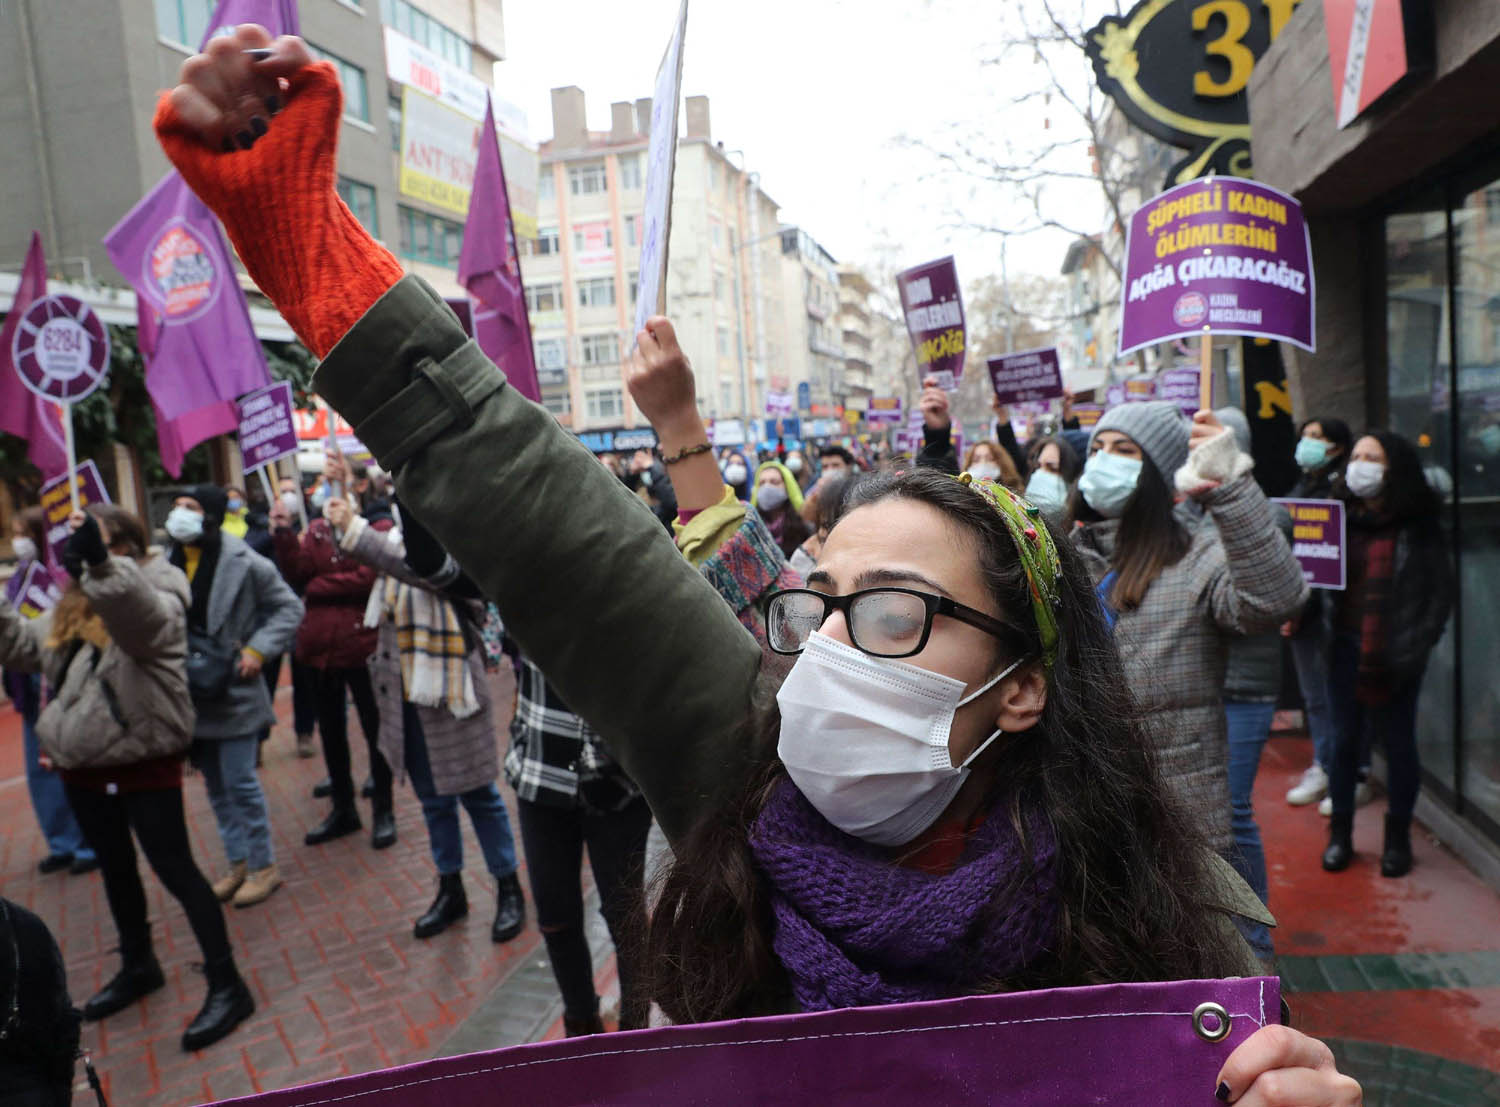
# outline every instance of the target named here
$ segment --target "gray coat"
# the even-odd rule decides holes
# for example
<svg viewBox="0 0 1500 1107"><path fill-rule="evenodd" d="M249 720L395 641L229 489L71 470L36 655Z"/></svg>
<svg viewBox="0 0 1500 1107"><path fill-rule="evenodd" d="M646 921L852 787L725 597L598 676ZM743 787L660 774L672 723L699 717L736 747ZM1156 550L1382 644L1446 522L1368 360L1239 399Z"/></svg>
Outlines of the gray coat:
<svg viewBox="0 0 1500 1107"><path fill-rule="evenodd" d="M414 705L420 719L435 790L439 795L458 795L490 783L499 776L500 762L492 705L481 650L476 646L469 650L468 663L480 709L474 714L460 720L443 708ZM397 775L405 775L403 689L396 627L390 619L382 619L378 629L378 646L367 662L380 713L379 747ZM342 538L342 549L356 559L408 584L423 588L422 580L406 566L404 546L398 530L378 531L356 516ZM375 583L375 594L383 592L384 580Z"/></svg>
<svg viewBox="0 0 1500 1107"><path fill-rule="evenodd" d="M1162 775L1220 853L1231 845L1227 763L1227 729L1222 696L1227 636L1273 631L1300 611L1308 592L1299 564L1277 532L1268 501L1248 473L1198 497L1213 520L1196 528L1184 558L1160 572L1137 609L1119 613L1114 633L1129 684L1154 742ZM1075 532L1080 546L1093 556L1097 581L1107 572L1119 522L1106 520Z"/></svg>
<svg viewBox="0 0 1500 1107"><path fill-rule="evenodd" d="M221 547L208 600L205 630L217 640L256 651L264 659L274 658L291 648L303 615L303 605L273 564L233 535L221 533ZM195 739L231 739L254 734L274 724L275 717L269 692L261 675L242 680L237 673L224 696L212 701L195 701L197 717L192 733Z"/></svg>
<svg viewBox="0 0 1500 1107"><path fill-rule="evenodd" d="M1228 701L1251 703L1276 703L1280 697L1283 669L1283 639L1278 627L1278 631L1234 637L1227 642L1227 667L1223 694ZM1272 503L1273 519L1290 545L1293 534L1293 523L1286 507Z"/></svg>

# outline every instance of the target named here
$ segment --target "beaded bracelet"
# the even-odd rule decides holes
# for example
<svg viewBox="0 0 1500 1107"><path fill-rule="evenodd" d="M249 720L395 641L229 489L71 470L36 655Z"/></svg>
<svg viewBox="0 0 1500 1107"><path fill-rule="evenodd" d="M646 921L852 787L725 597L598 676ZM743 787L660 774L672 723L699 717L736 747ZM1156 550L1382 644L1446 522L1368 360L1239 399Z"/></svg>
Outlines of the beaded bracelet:
<svg viewBox="0 0 1500 1107"><path fill-rule="evenodd" d="M670 457L663 457L663 465L672 465L692 456L710 451L713 447L707 441L693 446L686 447Z"/></svg>

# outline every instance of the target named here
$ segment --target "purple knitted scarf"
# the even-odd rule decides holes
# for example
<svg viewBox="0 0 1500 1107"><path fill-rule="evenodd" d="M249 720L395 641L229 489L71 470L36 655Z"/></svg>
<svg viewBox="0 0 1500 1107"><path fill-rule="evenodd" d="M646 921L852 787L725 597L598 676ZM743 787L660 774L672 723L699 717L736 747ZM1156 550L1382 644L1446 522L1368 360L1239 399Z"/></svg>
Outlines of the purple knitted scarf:
<svg viewBox="0 0 1500 1107"><path fill-rule="evenodd" d="M1032 886L999 914L992 907L997 890L1022 861L1022 846L1008 819L998 813L982 822L951 872L939 876L893 864L887 851L850 836L828 823L789 780L782 780L757 818L749 836L752 853L771 884L775 926L772 946L788 972L796 1000L805 1011L932 1000L979 993L1033 961L1051 946L1056 926L1054 845L1044 829L1033 830Z"/></svg>

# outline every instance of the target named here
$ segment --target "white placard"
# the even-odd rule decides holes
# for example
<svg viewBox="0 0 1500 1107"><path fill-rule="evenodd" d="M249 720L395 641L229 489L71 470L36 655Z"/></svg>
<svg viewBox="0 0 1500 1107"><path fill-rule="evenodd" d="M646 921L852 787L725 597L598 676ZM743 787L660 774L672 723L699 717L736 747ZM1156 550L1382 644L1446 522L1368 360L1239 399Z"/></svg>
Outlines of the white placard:
<svg viewBox="0 0 1500 1107"><path fill-rule="evenodd" d="M639 282L635 327L637 333L643 330L647 317L664 312L673 178L677 145L678 111L688 0L682 1L675 27L657 74L653 100L644 195L644 214L638 270Z"/></svg>

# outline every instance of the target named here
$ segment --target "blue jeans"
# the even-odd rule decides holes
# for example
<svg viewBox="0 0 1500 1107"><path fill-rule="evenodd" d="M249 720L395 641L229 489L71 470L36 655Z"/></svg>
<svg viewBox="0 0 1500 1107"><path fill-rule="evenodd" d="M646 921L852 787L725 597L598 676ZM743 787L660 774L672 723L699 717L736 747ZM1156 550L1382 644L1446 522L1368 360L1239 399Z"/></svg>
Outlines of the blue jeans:
<svg viewBox="0 0 1500 1107"><path fill-rule="evenodd" d="M460 803L467 812L479 840L489 872L498 879L512 875L517 869L516 848L506 806L496 784L492 782L456 796L440 796L435 790L420 717L415 705L403 702L404 757L407 773L421 804L434 862L440 875L455 875L463 869L463 849L458 812Z"/></svg>
<svg viewBox="0 0 1500 1107"><path fill-rule="evenodd" d="M192 760L202 773L227 857L231 864L246 863L250 871L260 871L275 862L267 806L255 766L259 737L253 734L233 739L195 739L192 748Z"/></svg>
<svg viewBox="0 0 1500 1107"><path fill-rule="evenodd" d="M1313 743L1315 762L1327 772L1331 771L1337 730L1328 692L1329 677L1328 648L1326 643L1318 634L1305 637L1294 636L1290 640L1291 652L1303 701L1306 724Z"/></svg>
<svg viewBox="0 0 1500 1107"><path fill-rule="evenodd" d="M35 728L36 716L22 715L26 777L33 807L50 853L73 856L77 860L91 860L94 856L92 850L87 846L65 794L61 777L58 772L42 769L40 762L41 747Z"/></svg>
<svg viewBox="0 0 1500 1107"><path fill-rule="evenodd" d="M1268 878L1261 836L1253 811L1253 789L1263 748L1268 738L1276 707L1275 703L1226 700L1225 707L1228 730L1229 781L1231 805L1231 824L1234 840L1229 861L1264 903L1268 898ZM1257 956L1268 959L1273 953L1269 929L1264 925L1236 917L1236 921Z"/></svg>
<svg viewBox="0 0 1500 1107"><path fill-rule="evenodd" d="M1371 747L1377 735L1384 741L1387 759L1388 812L1394 817L1410 819L1419 792L1421 772L1415 731L1417 704L1423 677L1420 673L1403 684L1393 682L1388 702L1377 706L1362 704L1357 697L1361 637L1356 633L1342 633L1335 638L1330 667L1330 692L1338 727L1333 764L1329 770L1329 791L1334 815L1353 815L1355 788L1363 767L1368 765Z"/></svg>

